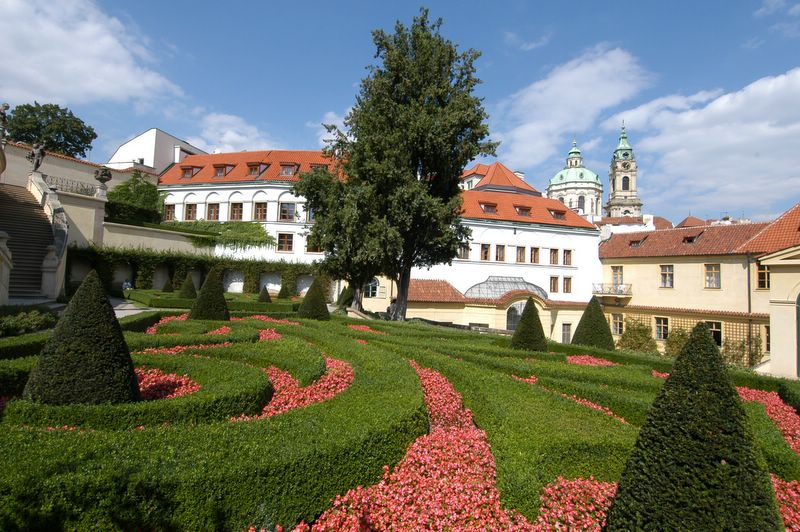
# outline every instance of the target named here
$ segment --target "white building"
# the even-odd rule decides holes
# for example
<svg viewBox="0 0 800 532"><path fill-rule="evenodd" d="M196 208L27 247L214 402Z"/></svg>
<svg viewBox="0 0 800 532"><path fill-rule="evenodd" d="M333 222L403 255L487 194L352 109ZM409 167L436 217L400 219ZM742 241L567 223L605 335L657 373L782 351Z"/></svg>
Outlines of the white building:
<svg viewBox="0 0 800 532"><path fill-rule="evenodd" d="M123 144L118 148L105 165L111 168L119 169L128 168L132 166L141 166L145 169L157 174L161 173L173 163L179 163L189 155L205 154L205 152L187 142L157 128L151 128Z"/></svg>

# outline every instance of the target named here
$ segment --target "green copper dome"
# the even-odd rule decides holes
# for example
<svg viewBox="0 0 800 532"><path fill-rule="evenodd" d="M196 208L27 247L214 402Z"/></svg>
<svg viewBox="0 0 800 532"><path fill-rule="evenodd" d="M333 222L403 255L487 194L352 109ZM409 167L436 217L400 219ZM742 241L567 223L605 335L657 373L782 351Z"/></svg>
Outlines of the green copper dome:
<svg viewBox="0 0 800 532"><path fill-rule="evenodd" d="M567 165L550 179L550 186L566 184L567 183L585 183L602 184L597 174L588 169L583 166L581 151L577 146L576 140L573 140L572 147L567 156Z"/></svg>

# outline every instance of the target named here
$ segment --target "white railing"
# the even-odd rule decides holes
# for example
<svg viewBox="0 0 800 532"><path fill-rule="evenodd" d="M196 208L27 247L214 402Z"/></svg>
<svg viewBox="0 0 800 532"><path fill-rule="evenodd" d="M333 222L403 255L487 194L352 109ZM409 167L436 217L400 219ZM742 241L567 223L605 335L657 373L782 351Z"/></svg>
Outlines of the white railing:
<svg viewBox="0 0 800 532"><path fill-rule="evenodd" d="M593 286L593 294L598 295L630 296L632 295L632 286L628 284L600 283L595 283Z"/></svg>

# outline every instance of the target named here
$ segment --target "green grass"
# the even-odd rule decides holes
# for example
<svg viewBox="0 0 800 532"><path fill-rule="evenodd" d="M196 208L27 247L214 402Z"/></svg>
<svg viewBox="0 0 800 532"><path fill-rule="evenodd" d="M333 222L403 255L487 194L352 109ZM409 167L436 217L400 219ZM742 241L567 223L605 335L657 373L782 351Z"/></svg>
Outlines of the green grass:
<svg viewBox="0 0 800 532"><path fill-rule="evenodd" d="M126 338L133 352L149 347L234 342L232 346L182 353L186 361L196 354L211 357L207 369L187 369L211 380L213 363L230 368L241 366L244 375L274 365L292 373L304 386L314 383L324 372L323 354L350 362L356 373L354 385L335 399L260 421L233 424L202 419L189 426L152 426L143 431L108 430L79 434L20 428L19 416L0 422L0 486L0 529L29 527L74 528L96 527L115 528L246 529L250 524L266 527L312 520L330 506L331 498L355 486L378 482L383 464L397 464L409 443L428 429L419 382L406 360L413 359L444 374L462 395L478 426L486 431L497 465L497 481L503 504L535 519L542 488L558 476L618 480L647 412L664 381L651 375L651 370L670 371L671 359L550 344L548 353L510 350L507 337L415 324L333 318L330 322L299 320L300 326L259 322L252 320L228 322L169 322L154 336L142 332L163 314L151 313L125 321ZM786 479L800 479L800 461L760 404L744 403L752 431L769 470ZM34 358L0 359L0 395L17 393ZM761 376L744 370L730 370L736 385L800 393L800 383ZM620 364L612 368L567 365L566 355L581 353L602 357ZM4 357L31 355L42 340L37 333L17 338ZM561 396L573 394L606 407L627 420L627 424ZM258 342L258 330L271 327L284 336L276 342ZM204 333L226 324L233 328L229 335L209 336ZM347 324L366 324L381 334L351 330ZM512 378L534 375L540 380L534 386Z"/></svg>

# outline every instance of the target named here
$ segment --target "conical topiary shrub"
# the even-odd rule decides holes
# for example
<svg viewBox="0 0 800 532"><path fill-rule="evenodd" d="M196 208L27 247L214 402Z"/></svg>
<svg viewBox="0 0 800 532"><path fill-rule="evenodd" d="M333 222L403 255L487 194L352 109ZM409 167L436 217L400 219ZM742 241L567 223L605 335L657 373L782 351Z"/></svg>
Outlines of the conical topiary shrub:
<svg viewBox="0 0 800 532"><path fill-rule="evenodd" d="M524 308L521 318L513 335L511 341L511 347L515 349L520 349L536 351L547 351L548 348L547 343L535 303L531 297L529 297Z"/></svg>
<svg viewBox="0 0 800 532"><path fill-rule="evenodd" d="M92 269L75 293L46 345L40 353L37 364L31 372L23 394L27 400L53 405L119 403L139 400L139 389L132 360L120 326L96 272Z"/></svg>
<svg viewBox="0 0 800 532"><path fill-rule="evenodd" d="M291 295L289 289L288 283L283 282L283 278L282 280L281 285L279 292L277 296L278 299L287 299L291 297Z"/></svg>
<svg viewBox="0 0 800 532"><path fill-rule="evenodd" d="M340 307L348 307L352 305L354 298L354 292L351 286L347 285L342 291L336 301L336 305Z"/></svg>
<svg viewBox="0 0 800 532"><path fill-rule="evenodd" d="M258 301L261 302L266 303L270 303L272 300L266 285L261 289L261 290L258 297Z"/></svg>
<svg viewBox="0 0 800 532"><path fill-rule="evenodd" d="M578 345L590 346L613 351L615 347L614 341L607 321L603 313L602 308L597 298L593 296L586 308L581 318L577 327L571 343Z"/></svg>
<svg viewBox="0 0 800 532"><path fill-rule="evenodd" d="M180 298L187 299L193 299L197 297L197 293L196 291L191 273L189 273L184 281L181 286L179 294Z"/></svg>
<svg viewBox="0 0 800 532"><path fill-rule="evenodd" d="M317 279L315 279L308 290L302 303L298 310L298 317L305 318L309 318L317 320L330 320L330 315L325 300L324 295Z"/></svg>
<svg viewBox="0 0 800 532"><path fill-rule="evenodd" d="M200 320L230 320L229 312L226 301L224 297L222 282L222 272L219 270L212 269L203 284L189 315L189 319Z"/></svg>
<svg viewBox="0 0 800 532"><path fill-rule="evenodd" d="M163 285L161 291L165 293L170 293L174 292L174 288L172 282L170 278L167 278L167 279Z"/></svg>
<svg viewBox="0 0 800 532"><path fill-rule="evenodd" d="M626 464L613 504L609 512L606 530L784 530L768 471L762 467L740 399L730 380L715 342L704 324L696 326L674 365L671 373L654 402Z"/></svg>

